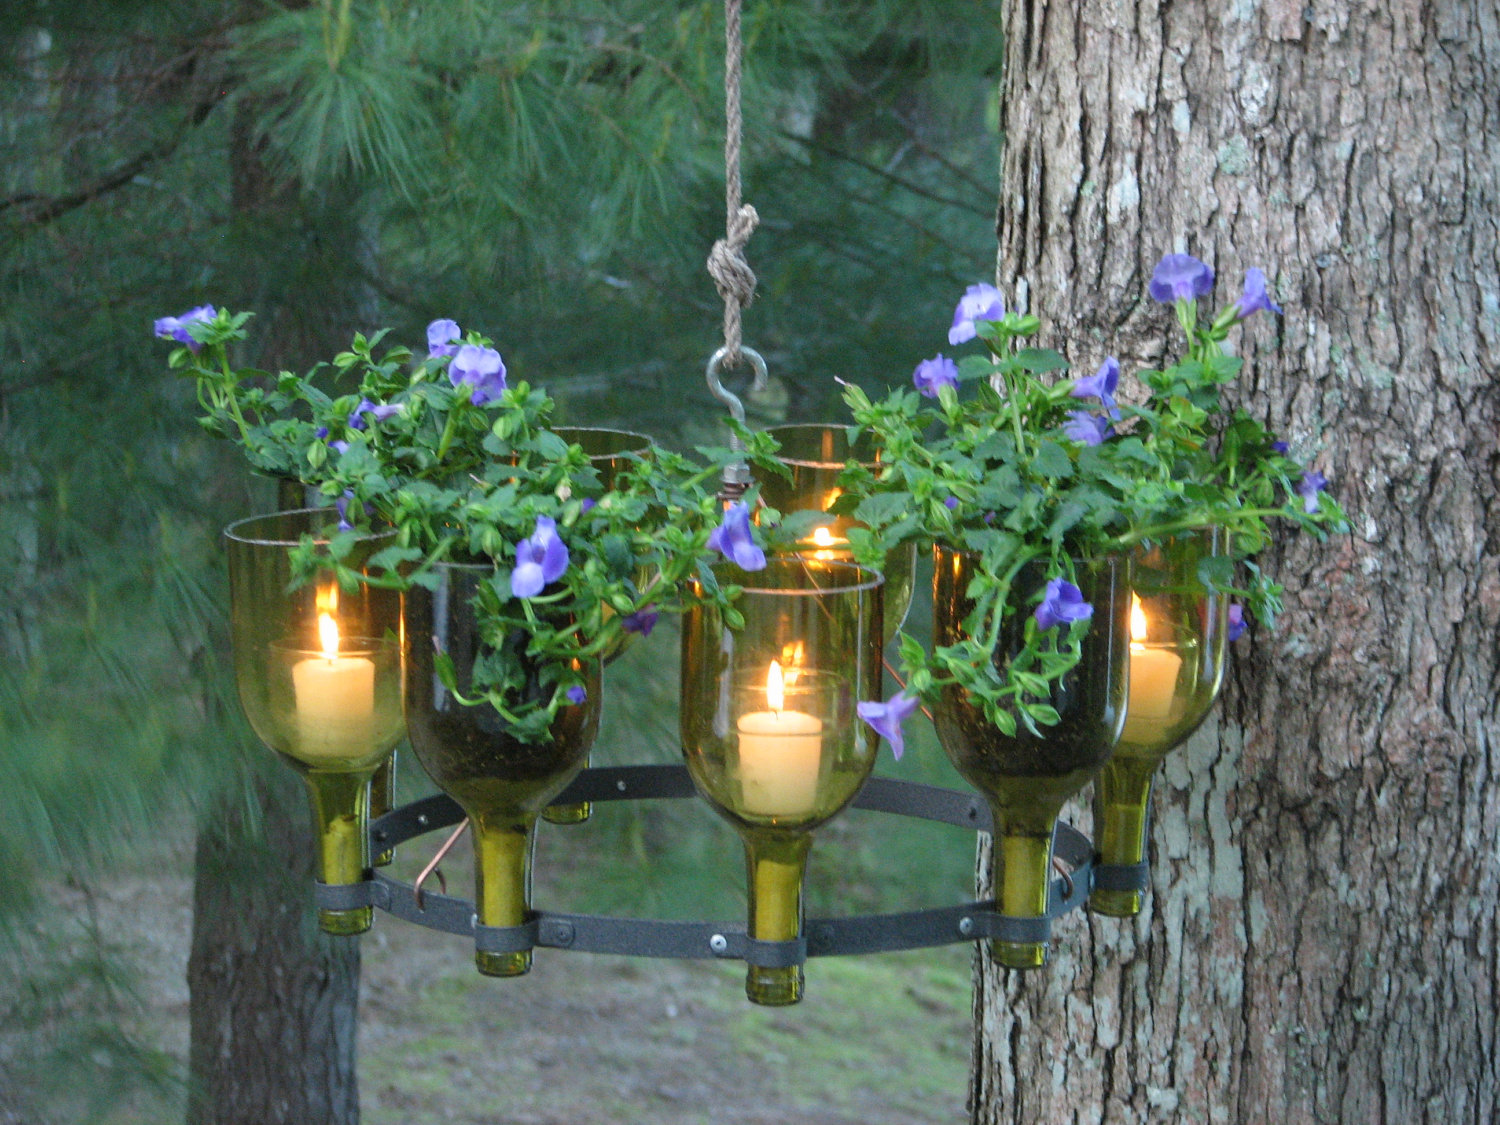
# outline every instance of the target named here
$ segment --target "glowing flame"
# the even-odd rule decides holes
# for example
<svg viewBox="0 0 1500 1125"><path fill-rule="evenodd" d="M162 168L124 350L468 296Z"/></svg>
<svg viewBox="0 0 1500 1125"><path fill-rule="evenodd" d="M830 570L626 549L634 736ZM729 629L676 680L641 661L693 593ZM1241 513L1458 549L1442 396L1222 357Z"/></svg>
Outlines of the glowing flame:
<svg viewBox="0 0 1500 1125"><path fill-rule="evenodd" d="M320 614L318 624L320 639L325 657L331 661L337 657L339 648L339 631L336 619L329 613L325 612Z"/></svg>
<svg viewBox="0 0 1500 1125"><path fill-rule="evenodd" d="M317 589L315 597L316 610L321 614L337 614L339 603L339 591L336 583Z"/></svg>
<svg viewBox="0 0 1500 1125"><path fill-rule="evenodd" d="M774 659L770 664L767 678L766 691L768 707L779 714L783 709L784 697L784 687L782 666Z"/></svg>
<svg viewBox="0 0 1500 1125"><path fill-rule="evenodd" d="M829 529L825 526L819 526L813 531L812 540L815 546L825 548L833 546L835 541Z"/></svg>
<svg viewBox="0 0 1500 1125"><path fill-rule="evenodd" d="M1139 643L1144 642L1148 635L1148 622L1139 597L1132 593L1132 604L1130 614L1130 633L1132 642Z"/></svg>
<svg viewBox="0 0 1500 1125"><path fill-rule="evenodd" d="M805 652L804 643L800 640L784 645L781 658L783 682L788 687L796 684L800 673L801 666L805 664Z"/></svg>

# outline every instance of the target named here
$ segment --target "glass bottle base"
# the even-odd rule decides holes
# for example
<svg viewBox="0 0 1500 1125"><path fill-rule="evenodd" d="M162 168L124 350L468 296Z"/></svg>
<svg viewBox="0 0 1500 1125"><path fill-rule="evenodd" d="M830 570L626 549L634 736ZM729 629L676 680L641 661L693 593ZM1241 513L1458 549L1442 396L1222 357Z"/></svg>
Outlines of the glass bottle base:
<svg viewBox="0 0 1500 1125"><path fill-rule="evenodd" d="M476 967L481 975L503 978L520 976L528 973L532 965L532 952L527 950L517 952L501 953L476 951L475 958Z"/></svg>
<svg viewBox="0 0 1500 1125"><path fill-rule="evenodd" d="M541 818L551 824L562 825L568 825L586 822L590 819L592 811L592 802L582 802L577 804L551 806L543 810Z"/></svg>
<svg viewBox="0 0 1500 1125"><path fill-rule="evenodd" d="M991 953L997 963L1006 968L1021 970L1040 968L1046 965L1048 958L1048 946L1044 943L1027 943L991 941Z"/></svg>
<svg viewBox="0 0 1500 1125"><path fill-rule="evenodd" d="M349 936L361 934L371 929L373 922L373 907L366 906L350 909L337 910L333 909L318 909L318 925L324 933L340 936Z"/></svg>
<svg viewBox="0 0 1500 1125"><path fill-rule="evenodd" d="M1093 913L1111 917L1122 918L1134 917L1141 912L1143 904L1143 892L1097 889L1090 894L1088 901L1088 909Z"/></svg>
<svg viewBox="0 0 1500 1125"><path fill-rule="evenodd" d="M766 1006L785 1006L798 1003L802 997L805 981L803 969L799 966L772 968L750 966L747 972L745 989L747 998L754 1003Z"/></svg>

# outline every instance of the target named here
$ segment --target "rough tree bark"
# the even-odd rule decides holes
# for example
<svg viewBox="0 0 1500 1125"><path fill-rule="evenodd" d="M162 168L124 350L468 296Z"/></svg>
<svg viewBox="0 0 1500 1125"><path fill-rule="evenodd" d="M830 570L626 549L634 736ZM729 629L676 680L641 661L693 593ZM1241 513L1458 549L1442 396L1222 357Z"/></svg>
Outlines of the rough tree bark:
<svg viewBox="0 0 1500 1125"><path fill-rule="evenodd" d="M1094 917L1062 921L1054 966L1025 978L979 963L973 1113L975 1122L1489 1122L1500 1116L1497 1034L1497 685L1500 612L1500 399L1494 379L1500 360L1500 14L1494 0L1243 0L1207 5L1154 0L1007 0L998 281L1023 295L1081 370L1115 352L1128 367L1159 360L1172 318L1144 294L1159 254L1188 250L1219 270L1218 302L1237 296L1244 266L1265 266L1287 315L1246 324L1239 339L1248 364L1237 395L1327 476L1352 519L1353 535L1326 543L1281 541L1265 557L1289 591L1282 627L1240 640L1218 717L1171 760L1156 793L1152 899L1135 925Z"/></svg>
<svg viewBox="0 0 1500 1125"><path fill-rule="evenodd" d="M232 786L218 796L201 821L195 858L194 929L189 965L191 1094L187 1125L355 1125L359 1119L356 1043L360 958L359 938L325 936L316 929L311 898L314 845L303 783L266 753L246 774L243 789ZM304 366L347 345L354 310L370 303L356 271L325 262L326 271L305 268L320 238L324 255L345 243L342 223L320 223L294 185L277 182L265 172L247 108L241 105L231 131L231 205L243 252L241 282L249 299L232 306L257 308L257 338L265 342L256 362L268 370Z"/></svg>

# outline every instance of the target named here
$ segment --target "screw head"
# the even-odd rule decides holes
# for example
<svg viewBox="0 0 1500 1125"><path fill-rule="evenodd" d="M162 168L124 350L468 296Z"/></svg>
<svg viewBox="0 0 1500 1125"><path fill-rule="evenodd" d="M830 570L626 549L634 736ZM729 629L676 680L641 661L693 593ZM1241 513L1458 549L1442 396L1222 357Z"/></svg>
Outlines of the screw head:
<svg viewBox="0 0 1500 1125"><path fill-rule="evenodd" d="M627 791L627 783L622 779L616 781L616 787L617 791L623 793Z"/></svg>
<svg viewBox="0 0 1500 1125"><path fill-rule="evenodd" d="M975 927L973 918L966 916L961 918L958 924L959 933L965 936L970 936L973 932Z"/></svg>
<svg viewBox="0 0 1500 1125"><path fill-rule="evenodd" d="M714 934L710 939L709 944L710 948L714 953L722 955L728 950L728 940L723 934Z"/></svg>
<svg viewBox="0 0 1500 1125"><path fill-rule="evenodd" d="M420 814L417 818L417 824L421 827L427 827L429 823L429 817L425 814Z"/></svg>

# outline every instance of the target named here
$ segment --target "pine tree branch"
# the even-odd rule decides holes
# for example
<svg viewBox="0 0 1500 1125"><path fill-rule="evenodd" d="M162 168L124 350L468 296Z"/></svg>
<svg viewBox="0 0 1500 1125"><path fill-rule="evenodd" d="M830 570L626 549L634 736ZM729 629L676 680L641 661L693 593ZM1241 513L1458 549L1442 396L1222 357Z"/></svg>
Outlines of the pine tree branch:
<svg viewBox="0 0 1500 1125"><path fill-rule="evenodd" d="M129 183L148 168L170 157L193 130L203 123L228 92L222 88L215 88L207 100L195 104L184 124L165 146L147 149L126 160L77 191L60 196L50 197L27 193L0 200L0 213L12 207L20 208L19 224L39 225L48 223Z"/></svg>

